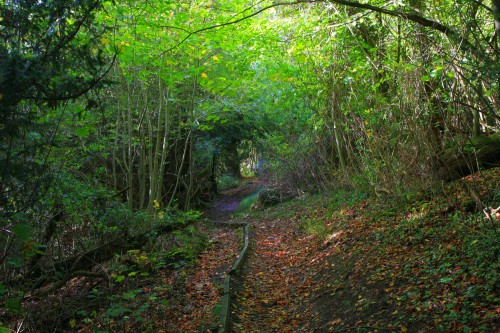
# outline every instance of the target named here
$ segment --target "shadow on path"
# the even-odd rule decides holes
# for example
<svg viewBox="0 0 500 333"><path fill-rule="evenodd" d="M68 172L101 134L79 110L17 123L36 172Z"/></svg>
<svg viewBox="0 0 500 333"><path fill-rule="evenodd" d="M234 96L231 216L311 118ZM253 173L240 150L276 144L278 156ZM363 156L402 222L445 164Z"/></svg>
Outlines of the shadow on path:
<svg viewBox="0 0 500 333"><path fill-rule="evenodd" d="M253 178L242 180L241 185L236 188L224 191L212 205L204 211L205 216L211 221L226 222L231 220L231 216L237 209L241 201L261 188L265 183L261 180Z"/></svg>

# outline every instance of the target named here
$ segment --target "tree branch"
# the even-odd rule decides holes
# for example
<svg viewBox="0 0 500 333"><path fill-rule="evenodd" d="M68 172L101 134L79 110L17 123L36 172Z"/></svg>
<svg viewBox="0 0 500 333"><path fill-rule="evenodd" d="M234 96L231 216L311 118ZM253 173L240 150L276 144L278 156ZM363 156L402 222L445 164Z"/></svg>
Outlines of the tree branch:
<svg viewBox="0 0 500 333"><path fill-rule="evenodd" d="M443 33L463 51L473 52L478 49L463 36L460 33L449 27L436 21L426 18L417 13L412 13L397 11L357 2L345 0L328 0L328 2L334 3L351 7L369 10L372 11L407 20Z"/></svg>
<svg viewBox="0 0 500 333"><path fill-rule="evenodd" d="M46 296L60 289L66 285L68 281L74 278L78 277L101 278L109 278L106 274L102 272L97 272L80 270L80 271L71 272L65 276L60 280L56 282L46 289L40 290L26 296L26 298Z"/></svg>
<svg viewBox="0 0 500 333"><path fill-rule="evenodd" d="M256 16L263 12L276 7L303 4L309 4L325 2L337 4L355 8L364 9L407 20L443 33L455 44L463 51L472 52L477 55L480 54L475 46L457 31L448 26L431 19L425 17L415 12L406 12L398 11L359 2L346 0L299 0L295 1L274 3L258 10L246 16L226 22L198 29L191 32L185 29L169 26L165 28L185 31L188 34L176 44L170 48L160 53L158 57L175 49L184 43L193 35L203 32L228 26L236 24ZM246 9L243 13L250 9Z"/></svg>
<svg viewBox="0 0 500 333"><path fill-rule="evenodd" d="M299 0L291 2L277 3L272 4L258 10L246 16L224 23L222 23L202 28L190 32L182 28L174 27L170 26L166 26L166 28L181 30L187 32L188 34L176 44L170 48L160 53L157 58L162 56L162 55L171 51L177 48L184 43L193 35L203 32L220 28L227 26L233 25L256 16L263 12L275 7L293 5L301 4L306 3L314 3L325 2L325 0ZM250 9L245 9L242 13L249 10Z"/></svg>

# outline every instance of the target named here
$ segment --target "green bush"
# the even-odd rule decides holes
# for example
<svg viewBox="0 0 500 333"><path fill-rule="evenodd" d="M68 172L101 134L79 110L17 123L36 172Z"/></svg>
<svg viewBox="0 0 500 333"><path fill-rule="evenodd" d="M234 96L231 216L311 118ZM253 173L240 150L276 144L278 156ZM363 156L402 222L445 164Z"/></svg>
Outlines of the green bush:
<svg viewBox="0 0 500 333"><path fill-rule="evenodd" d="M236 188L239 184L239 179L233 176L229 175L225 175L218 178L217 181L218 186L219 190L223 191L229 189Z"/></svg>
<svg viewBox="0 0 500 333"><path fill-rule="evenodd" d="M257 193L252 194L241 201L238 206L237 211L240 212L248 211L257 200L258 200L259 192L255 192Z"/></svg>

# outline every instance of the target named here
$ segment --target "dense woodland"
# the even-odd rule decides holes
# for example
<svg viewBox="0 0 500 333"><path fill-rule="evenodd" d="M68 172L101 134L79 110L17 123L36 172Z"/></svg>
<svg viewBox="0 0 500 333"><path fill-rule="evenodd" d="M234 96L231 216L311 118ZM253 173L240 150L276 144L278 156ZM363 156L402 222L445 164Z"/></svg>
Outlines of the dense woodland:
<svg viewBox="0 0 500 333"><path fill-rule="evenodd" d="M192 224L203 218L199 210L217 198L220 192L248 176L265 179L269 202L329 193L360 193L376 200L415 200L418 195L438 192L464 176L500 165L500 1L466 0L352 0L253 1L249 0L110 1L98 0L65 1L5 0L0 5L0 304L1 332L57 332L85 330L123 332L127 324L116 319L126 313L128 318L141 317L148 307L127 311L115 305L126 299L125 283L151 278L164 268L179 271L192 262L207 245L207 236ZM490 252L481 266L489 275L483 279L494 290L488 306L497 307L496 324L490 322L484 332L499 323L499 233L494 208L500 205L498 178L487 195L469 185L470 204L465 208L478 219L488 218L492 222L479 231ZM78 295L89 304L77 313L74 304L54 301L66 294ZM129 300L140 296L129 292ZM128 331L146 332L144 327Z"/></svg>

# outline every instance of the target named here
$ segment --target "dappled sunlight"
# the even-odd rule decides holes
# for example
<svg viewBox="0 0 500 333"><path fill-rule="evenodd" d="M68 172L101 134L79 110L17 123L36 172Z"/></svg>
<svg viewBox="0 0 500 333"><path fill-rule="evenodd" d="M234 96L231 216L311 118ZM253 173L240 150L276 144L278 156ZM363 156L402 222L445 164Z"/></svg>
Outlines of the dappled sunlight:
<svg viewBox="0 0 500 333"><path fill-rule="evenodd" d="M0 3L0 305L0 332L222 332L230 326L238 333L263 332L494 332L500 327L500 242L500 118L497 114L500 103L500 0L484 1L199 0L181 1L143 0L25 1L11 0Z"/></svg>

